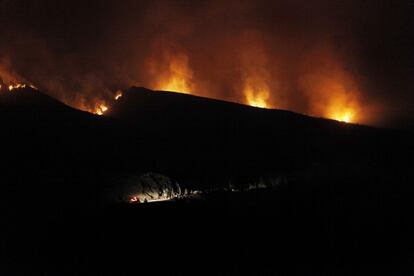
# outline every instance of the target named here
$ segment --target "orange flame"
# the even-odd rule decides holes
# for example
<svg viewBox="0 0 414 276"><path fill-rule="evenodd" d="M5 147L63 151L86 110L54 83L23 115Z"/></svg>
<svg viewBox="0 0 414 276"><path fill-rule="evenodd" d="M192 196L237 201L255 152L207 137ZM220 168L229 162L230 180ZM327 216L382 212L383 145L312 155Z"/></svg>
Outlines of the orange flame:
<svg viewBox="0 0 414 276"><path fill-rule="evenodd" d="M346 80L337 79L333 76L326 76L326 77L310 80L309 79L305 82L308 86L307 89L309 99L310 97L311 107L311 115L321 116L324 117L347 123L353 123L359 121L360 107L358 96L359 95L358 91L353 89Z"/></svg>
<svg viewBox="0 0 414 276"><path fill-rule="evenodd" d="M38 90L34 85L30 84L29 84L17 83L19 84L14 84L6 85L4 86L0 85L0 91L4 89L10 91L8 92L13 92L14 90L23 89L27 88L28 87L32 88L34 90Z"/></svg>
<svg viewBox="0 0 414 276"><path fill-rule="evenodd" d="M264 82L260 80L256 80L248 79L245 84L244 90L244 94L248 105L261 108L269 108L268 100L269 100L270 95L268 86Z"/></svg>
<svg viewBox="0 0 414 276"><path fill-rule="evenodd" d="M160 66L159 64L152 63L150 68L151 74L155 75L156 80L153 86L154 86L156 90L170 91L191 94L193 90L193 73L189 66L189 63L187 55L180 53L175 54L166 54L165 58L166 60L167 67Z"/></svg>
<svg viewBox="0 0 414 276"><path fill-rule="evenodd" d="M356 116L357 112L356 111L358 108L352 104L347 104L346 102L342 102L340 101L336 103L335 104L335 100L327 109L325 117L330 118L341 122L350 123L356 122L357 118Z"/></svg>
<svg viewBox="0 0 414 276"><path fill-rule="evenodd" d="M358 118L360 108L359 103L357 96L359 92L346 85L346 80L337 80L333 79L331 80L326 80L323 87L321 88L321 92L324 96L326 105L323 109L323 116L329 118L339 121L347 123L352 123L356 122L361 118Z"/></svg>
<svg viewBox="0 0 414 276"><path fill-rule="evenodd" d="M97 115L102 115L108 110L108 106L104 104L99 104L92 113L96 114Z"/></svg>
<svg viewBox="0 0 414 276"><path fill-rule="evenodd" d="M306 63L306 71L299 81L299 85L309 99L310 105L310 115L320 116L347 123L361 122L364 118L362 117L361 108L360 91L353 76L344 67L336 55L326 49L319 49L312 55L312 60Z"/></svg>
<svg viewBox="0 0 414 276"><path fill-rule="evenodd" d="M239 55L241 69L242 87L245 99L245 103L251 106L262 108L270 108L270 92L269 83L270 75L268 69L268 57L261 38L256 32L248 32L244 34L241 42L243 46Z"/></svg>
<svg viewBox="0 0 414 276"><path fill-rule="evenodd" d="M353 121L353 112L351 111L349 112L347 112L343 114L335 116L336 120L347 123L349 123Z"/></svg>
<svg viewBox="0 0 414 276"><path fill-rule="evenodd" d="M7 63L0 63L0 90L8 91L11 92L15 90L28 88L29 87L34 90L38 90L34 85L29 83L23 78L17 74L12 70L10 70L9 66L9 62L5 62Z"/></svg>
<svg viewBox="0 0 414 276"><path fill-rule="evenodd" d="M16 84L14 85L9 85L8 87L9 91L12 91L16 89L21 89L26 88L26 84Z"/></svg>

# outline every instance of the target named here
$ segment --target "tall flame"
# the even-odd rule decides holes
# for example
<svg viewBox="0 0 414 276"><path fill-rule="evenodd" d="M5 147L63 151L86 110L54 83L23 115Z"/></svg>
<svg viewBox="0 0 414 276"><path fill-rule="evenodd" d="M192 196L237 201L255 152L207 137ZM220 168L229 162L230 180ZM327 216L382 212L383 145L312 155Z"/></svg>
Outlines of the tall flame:
<svg viewBox="0 0 414 276"><path fill-rule="evenodd" d="M310 93L311 107L311 114L324 117L347 123L359 122L360 108L358 97L359 94L357 90L353 89L346 80L338 79L332 76L327 76L326 78L317 80L319 82L308 87Z"/></svg>
<svg viewBox="0 0 414 276"><path fill-rule="evenodd" d="M268 86L264 82L259 79L247 79L244 88L244 93L248 105L261 108L269 108L268 99L269 101L270 94Z"/></svg>
<svg viewBox="0 0 414 276"><path fill-rule="evenodd" d="M188 56L182 53L177 53L171 54L169 53L165 55L165 64L157 64L153 61L151 64L150 73L156 76L155 78L156 80L153 86L157 90L170 91L183 93L190 94L193 92L193 73L190 68L189 63Z"/></svg>
<svg viewBox="0 0 414 276"><path fill-rule="evenodd" d="M361 122L363 120L361 110L360 90L353 76L345 68L338 58L330 51L322 48L314 52L314 55L310 55L312 59L306 63L306 71L299 81L299 86L305 93L309 101L309 111L310 115L320 116L347 123Z"/></svg>
<svg viewBox="0 0 414 276"><path fill-rule="evenodd" d="M269 84L270 76L268 68L268 58L262 37L255 32L246 32L242 37L240 43L244 46L240 49L239 58L241 73L243 94L245 99L245 103L251 106L262 108L270 108L270 91Z"/></svg>
<svg viewBox="0 0 414 276"><path fill-rule="evenodd" d="M352 123L357 121L357 113L360 107L356 103L351 100L351 96L346 95L338 95L329 101L330 103L325 112L325 117L333 119L339 121L347 123Z"/></svg>
<svg viewBox="0 0 414 276"><path fill-rule="evenodd" d="M346 95L344 100L339 99L337 103L333 102L330 108L332 111L326 115L327 118L331 118L338 121L348 123L355 123L360 122L362 118L361 119L360 113L361 108L358 101L356 100L354 95L350 95Z"/></svg>

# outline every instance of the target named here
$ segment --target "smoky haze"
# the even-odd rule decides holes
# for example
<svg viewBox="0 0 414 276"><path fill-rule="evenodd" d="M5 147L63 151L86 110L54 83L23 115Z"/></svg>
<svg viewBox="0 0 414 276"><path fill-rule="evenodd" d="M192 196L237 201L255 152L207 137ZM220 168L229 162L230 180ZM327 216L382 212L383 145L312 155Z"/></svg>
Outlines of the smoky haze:
<svg viewBox="0 0 414 276"><path fill-rule="evenodd" d="M299 1L118 1L114 0L64 1L41 0L36 1L0 0L0 76L3 82L28 82L68 104L89 111L101 103L109 102L118 90L134 85L157 89L177 88L198 95L260 106L287 109L311 115L332 118L351 116L355 122L379 125L405 126L413 120L414 97L411 77L414 70L413 38L413 5L408 1Z"/></svg>

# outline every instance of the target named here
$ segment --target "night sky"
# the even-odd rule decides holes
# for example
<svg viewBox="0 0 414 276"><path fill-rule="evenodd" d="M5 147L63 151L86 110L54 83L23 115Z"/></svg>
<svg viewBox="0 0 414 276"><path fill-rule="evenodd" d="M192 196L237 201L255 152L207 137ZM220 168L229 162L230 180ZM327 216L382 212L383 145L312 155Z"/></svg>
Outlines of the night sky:
<svg viewBox="0 0 414 276"><path fill-rule="evenodd" d="M270 107L286 109L316 116L329 116L324 107L334 99L340 101L337 105L352 105L356 113L356 122L397 127L414 126L414 98L412 77L414 72L414 1L364 1L360 0L340 1L300 1L296 0L270 1L148 1L114 0L68 1L40 0L36 1L0 0L0 75L4 81L19 80L32 83L40 89L71 105L85 109L99 101L109 100L119 90L134 85L160 89L160 79L168 79L172 69L176 65L185 71L186 79L193 94L246 103L246 86L260 87L271 92L266 96Z"/></svg>

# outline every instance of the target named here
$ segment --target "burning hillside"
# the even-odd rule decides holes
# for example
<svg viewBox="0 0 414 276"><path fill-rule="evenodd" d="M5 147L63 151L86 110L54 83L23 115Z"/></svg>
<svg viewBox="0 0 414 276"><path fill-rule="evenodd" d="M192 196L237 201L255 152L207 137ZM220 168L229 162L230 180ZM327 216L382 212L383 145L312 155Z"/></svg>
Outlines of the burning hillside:
<svg viewBox="0 0 414 276"><path fill-rule="evenodd" d="M355 77L346 69L342 58L328 43L322 47L316 46L301 54L300 60L285 57L275 62L274 54L269 49L269 42L257 30L234 36L235 46L225 57L220 53L212 53L211 60L205 60L205 64L199 64L198 59L191 50L167 43L162 39L153 44L153 49L145 58L144 71L126 81L121 81L115 85L107 83L96 76L89 76L88 80L78 79L64 83L33 77L30 73L24 76L16 71L10 61L0 66L0 89L10 91L28 86L36 88L25 79L35 80L44 91L48 91L58 99L73 107L99 115L104 115L115 101L122 97L122 92L119 88L141 83L152 89L190 94L240 103L261 108L270 108L285 109L319 117L323 117L345 122L369 122L370 114L361 114L362 104L361 89ZM233 42L222 45L224 52L229 51Z"/></svg>
<svg viewBox="0 0 414 276"><path fill-rule="evenodd" d="M274 1L270 3L260 1L198 2L193 5L180 5L173 1L135 3L112 1L97 4L95 9L89 11L74 1L72 13L56 16L37 17L35 12L26 14L27 9L17 9L11 4L5 4L3 20L11 28L5 28L0 49L0 76L6 84L32 83L53 97L73 107L99 115L106 114L119 90L132 86L147 87L154 90L172 91L245 104L257 107L290 110L304 114L347 122L375 124L392 112L383 99L384 92L378 98L376 93L384 87L377 83L383 80L368 70L358 40L352 35L359 30L351 19L355 16L350 6L331 7L331 12L325 13L325 6L332 6L324 1L297 4L289 1ZM92 15L101 19L85 30L87 18ZM42 26L48 27L53 26L53 31L45 33ZM35 4L28 4L32 10L39 10ZM28 28L23 26L32 26L30 33L26 35ZM70 38L62 35L70 32ZM83 20L73 21L75 17ZM32 22L39 22L34 27Z"/></svg>
<svg viewBox="0 0 414 276"><path fill-rule="evenodd" d="M0 92L12 92L15 90L29 88L36 90L38 89L32 84L28 84L23 81L22 78L16 76L16 74L12 73L6 68L4 68L0 63Z"/></svg>
<svg viewBox="0 0 414 276"><path fill-rule="evenodd" d="M345 79L350 77L342 74L345 74L339 71L338 75L326 75L312 72L301 81L305 90L309 90L309 98L316 104L311 104L309 112L303 112L311 115L329 118L345 122L357 122L360 120L359 115L360 104L358 102L358 92L348 90L347 85L350 81ZM273 98L278 97L277 92L270 87L270 83L271 76L263 66L266 62L265 58L259 54L259 60L256 60L254 55L250 54L245 59L246 66L243 75L243 83L240 89L243 93L242 99L235 101L255 107L263 108L284 107L283 104L275 104L271 102ZM194 89L197 85L193 80L193 75L192 71L189 67L188 58L184 55L173 56L170 55L166 62L165 66L158 67L152 63L151 71L156 81L153 86L160 90L175 92L198 95L203 95L203 93L197 93ZM118 89L111 99L96 97L90 100L81 97L79 101L74 103L74 107L99 115L103 115L110 108L114 101L122 97L123 92ZM12 82L6 83L2 81L0 84L0 90L10 92L16 89L30 87L37 90L35 86L28 84Z"/></svg>
<svg viewBox="0 0 414 276"><path fill-rule="evenodd" d="M12 84L8 85L0 85L0 91L6 91L13 92L14 90L23 89L29 87L35 90L37 90L37 88L36 87L32 85L22 84Z"/></svg>

